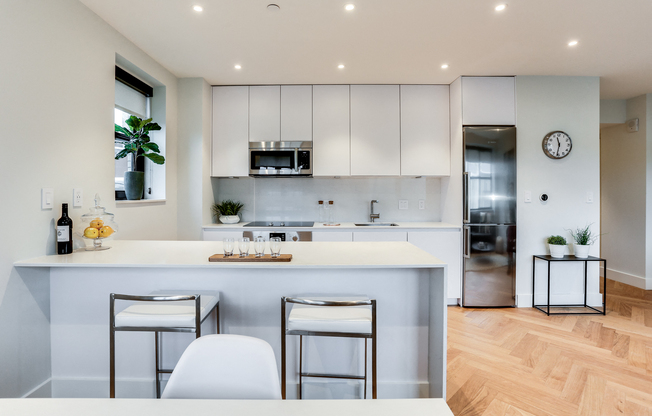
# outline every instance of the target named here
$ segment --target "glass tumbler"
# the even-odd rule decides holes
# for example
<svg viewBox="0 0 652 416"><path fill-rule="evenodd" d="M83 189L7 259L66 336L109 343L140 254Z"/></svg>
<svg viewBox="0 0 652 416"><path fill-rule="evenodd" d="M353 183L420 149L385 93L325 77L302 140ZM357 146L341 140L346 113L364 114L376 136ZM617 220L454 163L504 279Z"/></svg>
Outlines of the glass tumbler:
<svg viewBox="0 0 652 416"><path fill-rule="evenodd" d="M257 236L255 239L254 245L255 255L257 258L262 257L264 256L265 246L265 238L261 236Z"/></svg>
<svg viewBox="0 0 652 416"><path fill-rule="evenodd" d="M244 237L239 239L239 243L238 247L239 251L239 257L246 257L249 255L250 241L249 237Z"/></svg>
<svg viewBox="0 0 652 416"><path fill-rule="evenodd" d="M281 238L279 237L272 237L274 238L270 238L270 246L271 256L272 258L276 258L280 257L281 242Z"/></svg>
<svg viewBox="0 0 652 416"><path fill-rule="evenodd" d="M224 257L229 257L233 255L234 248L235 242L234 243L234 238L224 238L223 241Z"/></svg>

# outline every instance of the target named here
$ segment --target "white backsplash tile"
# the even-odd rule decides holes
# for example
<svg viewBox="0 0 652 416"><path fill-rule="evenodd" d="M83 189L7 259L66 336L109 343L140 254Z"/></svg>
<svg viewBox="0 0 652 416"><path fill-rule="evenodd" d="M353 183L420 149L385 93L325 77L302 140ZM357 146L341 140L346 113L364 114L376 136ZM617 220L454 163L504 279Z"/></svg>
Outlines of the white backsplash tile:
<svg viewBox="0 0 652 416"><path fill-rule="evenodd" d="M334 220L344 222L369 222L370 202L373 198L379 200L375 210L381 214L380 221L441 221L440 198L441 179L435 178L282 178L212 178L216 201L231 199L243 202L245 206L241 216L243 221L264 220L318 221L319 215L318 200L334 201ZM398 203L400 199L408 200L409 208L405 210L398 210ZM426 209L418 210L418 202L421 198L426 201Z"/></svg>

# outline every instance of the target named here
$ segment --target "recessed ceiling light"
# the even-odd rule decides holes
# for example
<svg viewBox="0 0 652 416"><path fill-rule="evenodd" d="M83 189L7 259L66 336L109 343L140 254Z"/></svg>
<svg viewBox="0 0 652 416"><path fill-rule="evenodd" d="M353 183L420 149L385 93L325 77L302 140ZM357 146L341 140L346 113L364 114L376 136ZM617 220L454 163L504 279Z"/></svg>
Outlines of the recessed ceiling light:
<svg viewBox="0 0 652 416"><path fill-rule="evenodd" d="M195 5L194 7L193 5L193 10L195 10L197 12L201 12L203 11L203 7L199 5Z"/></svg>
<svg viewBox="0 0 652 416"><path fill-rule="evenodd" d="M346 67L342 64L339 64L338 67L339 69L343 69Z"/></svg>
<svg viewBox="0 0 652 416"><path fill-rule="evenodd" d="M268 4L267 6L267 10L271 12L276 12L280 10L280 6L276 4Z"/></svg>
<svg viewBox="0 0 652 416"><path fill-rule="evenodd" d="M347 4L345 7L345 10L350 11L354 10L355 6L356 5L351 4Z"/></svg>
<svg viewBox="0 0 652 416"><path fill-rule="evenodd" d="M568 44L568 46L575 46L579 43L578 42L577 40L572 40L574 41L570 41Z"/></svg>
<svg viewBox="0 0 652 416"><path fill-rule="evenodd" d="M241 65L237 64L233 67L238 70L242 68Z"/></svg>
<svg viewBox="0 0 652 416"><path fill-rule="evenodd" d="M448 64L444 64L442 65L441 66L442 69L446 69L450 66Z"/></svg>
<svg viewBox="0 0 652 416"><path fill-rule="evenodd" d="M506 10L504 9L508 6L505 4L499 4L501 5L497 5L495 8L496 11L501 11Z"/></svg>

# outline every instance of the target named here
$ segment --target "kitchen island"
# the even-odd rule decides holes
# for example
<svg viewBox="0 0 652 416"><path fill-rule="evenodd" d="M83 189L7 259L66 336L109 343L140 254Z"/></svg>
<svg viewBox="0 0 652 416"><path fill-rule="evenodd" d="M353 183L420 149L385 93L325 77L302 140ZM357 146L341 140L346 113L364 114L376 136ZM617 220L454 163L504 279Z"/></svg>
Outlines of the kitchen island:
<svg viewBox="0 0 652 416"><path fill-rule="evenodd" d="M31 273L38 269L50 282L50 307L52 374L51 386L53 397L108 397L109 293L146 294L155 290L220 290L220 316L222 332L260 337L271 344L280 364L280 296L303 294L364 294L378 301L378 398L445 397L446 363L446 264L429 254L406 242L338 242L284 243L281 253L291 253L294 257L290 263L209 263L207 257L222 252L222 242L199 241L113 241L109 250L97 252L82 251L62 256L46 256L13 263L19 273ZM151 333L118 333L116 340L116 350L117 397L153 397L154 375L154 339ZM315 372L358 372L362 370L364 353L359 340L319 338L306 341L305 366ZM360 395L360 382L304 382L305 397L324 398L351 398ZM195 334L167 334L163 336L164 365L172 365ZM296 340L290 340L288 347L288 381L295 384L298 360ZM215 324L207 319L203 333L210 333ZM296 389L289 385L288 398L296 397Z"/></svg>

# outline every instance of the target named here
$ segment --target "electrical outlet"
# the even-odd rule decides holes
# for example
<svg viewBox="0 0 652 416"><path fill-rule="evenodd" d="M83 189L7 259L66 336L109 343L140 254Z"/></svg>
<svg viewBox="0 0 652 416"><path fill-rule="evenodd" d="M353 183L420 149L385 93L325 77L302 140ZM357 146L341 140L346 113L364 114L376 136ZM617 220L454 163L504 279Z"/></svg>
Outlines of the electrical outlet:
<svg viewBox="0 0 652 416"><path fill-rule="evenodd" d="M83 190L78 188L74 188L76 189L73 189L73 207L82 207L83 203Z"/></svg>
<svg viewBox="0 0 652 416"><path fill-rule="evenodd" d="M408 200L399 200L399 210L407 210L408 208Z"/></svg>
<svg viewBox="0 0 652 416"><path fill-rule="evenodd" d="M41 193L42 200L42 204L41 208L44 209L51 209L53 208L54 200L54 195L53 188L42 188Z"/></svg>
<svg viewBox="0 0 652 416"><path fill-rule="evenodd" d="M419 210L424 210L425 208L425 200L421 199L420 201L419 199Z"/></svg>

